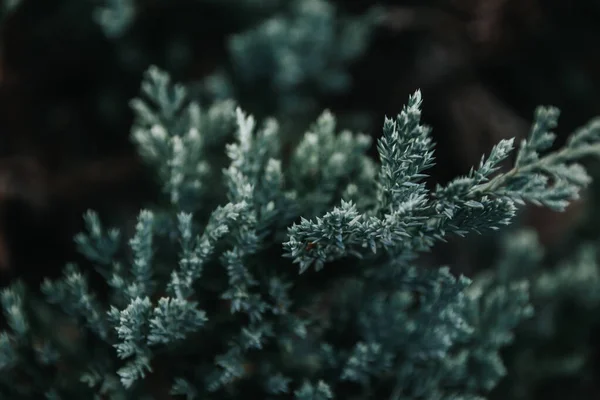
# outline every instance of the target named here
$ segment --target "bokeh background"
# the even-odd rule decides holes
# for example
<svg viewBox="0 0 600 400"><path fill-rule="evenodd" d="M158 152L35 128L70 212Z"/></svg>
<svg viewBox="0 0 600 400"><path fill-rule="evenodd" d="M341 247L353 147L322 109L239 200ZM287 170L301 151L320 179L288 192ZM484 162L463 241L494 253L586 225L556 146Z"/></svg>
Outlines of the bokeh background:
<svg viewBox="0 0 600 400"><path fill-rule="evenodd" d="M341 125L379 136L384 116L394 116L417 87L423 91L425 122L433 127L438 165L431 171L433 184L467 172L499 139L527 135L536 105L555 105L561 109L558 146L572 130L600 113L600 0L508 0L330 1L336 21L357 22L330 40L324 49L347 49L347 56L336 55L344 74L298 86L288 85L287 93L265 83L274 65L264 62L260 45L242 57L235 55L235 39L278 15L294 15L287 0L102 0L4 0L0 32L0 286L20 278L35 286L46 276L57 276L66 261L78 260L72 238L82 227L82 213L90 207L115 220L134 218L139 208L156 197L159 189L139 160L128 135L133 115L128 101L137 95L144 70L156 64L207 102L213 97L234 95L243 107L261 117L272 115L294 118L294 129L301 131L326 107L339 116ZM520 225L535 228L550 260L563 258L582 241L595 241L600 235L600 183L593 185L585 197L560 215L531 206L520 217ZM599 347L595 342L596 322L589 321L582 332L572 325L576 335L567 335L560 345L571 346L570 340L586 341L587 368L563 379L543 379L535 389L521 391L522 398L600 398L597 369ZM496 239L484 236L458 240L437 248L434 259L470 275L485 269L499 252ZM300 54L284 71L302 68L321 74L319 60ZM589 161L591 173L600 177L600 167ZM367 18L375 21L367 28L359 22ZM496 391L497 398L513 398L502 391ZM244 71L254 71L252 77L243 76ZM223 84L223 74L231 79Z"/></svg>

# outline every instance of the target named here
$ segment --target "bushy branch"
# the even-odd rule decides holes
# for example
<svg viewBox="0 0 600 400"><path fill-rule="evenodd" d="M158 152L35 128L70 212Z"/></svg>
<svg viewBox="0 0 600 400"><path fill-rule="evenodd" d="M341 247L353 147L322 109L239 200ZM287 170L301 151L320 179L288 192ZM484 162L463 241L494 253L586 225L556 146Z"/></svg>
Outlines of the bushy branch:
<svg viewBox="0 0 600 400"><path fill-rule="evenodd" d="M85 214L86 232L76 236L77 247L106 282L103 292L91 283L94 273L69 265L60 279L45 281L41 289L50 307L28 301L21 286L10 287L1 297L8 328L0 334L0 393L19 398L92 398L96 395L125 400L153 396L158 387L174 396L217 399L294 397L298 399L481 399L506 374L500 351L513 342L515 329L532 315L531 300L555 289L550 278L531 279L512 264L538 262L539 252L512 252L495 277L455 277L448 268L429 268L415 265L415 257L449 235L496 229L511 222L518 205L526 201L562 210L590 182L578 159L599 153L597 121L576 132L563 149L549 153L556 113L550 109L539 109L530 138L519 147L515 168L501 173L500 166L514 148L511 140L501 142L466 175L432 190L425 185L426 172L433 164L433 146L429 128L421 123L421 95L417 91L395 119L385 118L382 138L378 141L379 167L365 154L370 143L366 136L337 131L333 114L324 111L287 161L280 148L280 125L272 118L260 123L230 103L221 103L204 111L188 100L185 88L171 84L168 75L152 67L143 84L144 100L135 100L136 120L131 135L145 161L153 168L169 197L157 206L140 211L128 241L116 229L103 227L96 213ZM67 342L52 334L54 321L75 331ZM576 283L591 275L582 273L556 278ZM303 273L312 265L325 273L299 275L295 263ZM14 377L24 377L26 384L9 385ZM231 139L230 143L217 149L220 142Z"/></svg>
<svg viewBox="0 0 600 400"><path fill-rule="evenodd" d="M488 157L482 159L478 168L473 168L467 176L457 178L431 192L425 187L423 171L433 164L433 155L429 128L420 124L420 93L416 91L395 121L385 118L384 134L378 145L381 161L376 202L373 208L360 210L351 202L342 201L340 205L316 219L305 219L289 228L289 239L284 245L286 255L293 258L303 272L313 263L318 270L327 262L351 255L365 256L369 248L374 254L379 248L410 253L428 251L436 240L442 240L449 232L461 235L490 229L495 230L510 223L516 212L517 205L529 202L561 211L572 201L578 198L580 190L586 187L590 180L584 168L575 161L585 156L600 154L600 147L595 143L600 133L600 123L593 121L575 133L563 149L541 155L553 144L554 135L546 130L555 125L557 113L553 108L538 108L529 141L525 140L518 151L516 166L508 172L492 175L513 149L513 140L504 140L494 147Z"/></svg>

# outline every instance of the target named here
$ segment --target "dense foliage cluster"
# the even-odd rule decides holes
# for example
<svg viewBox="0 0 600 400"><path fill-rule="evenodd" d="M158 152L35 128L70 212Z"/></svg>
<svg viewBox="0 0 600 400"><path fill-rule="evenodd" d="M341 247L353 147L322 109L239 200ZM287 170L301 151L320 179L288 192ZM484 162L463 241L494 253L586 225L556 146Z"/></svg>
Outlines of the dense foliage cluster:
<svg viewBox="0 0 600 400"><path fill-rule="evenodd" d="M44 281L39 299L18 283L4 290L1 301L10 328L0 335L1 394L6 398L155 398L166 392L191 398L236 398L242 395L265 399L291 395L298 399L356 398L475 399L485 395L507 373L499 351L513 341L515 328L534 314L530 296L539 299L555 290L550 277L535 277L516 266L536 262L537 252L517 249L503 265L494 279L455 277L448 269L419 266L415 258L449 235L497 230L511 222L520 204L531 202L562 211L591 180L578 159L600 153L600 123L594 120L574 133L563 148L551 152L558 112L555 108L538 108L530 135L517 148L515 166L505 173L498 170L514 149L513 140L502 140L468 174L431 189L425 183L426 172L434 163L434 148L429 127L421 123L421 93L414 93L396 118L386 118L378 144L379 164L367 156L370 137L336 129L335 117L327 110L316 120L289 158L282 157L278 121L269 118L260 124L231 101L217 102L205 109L187 95L185 87L172 83L167 74L152 66L146 74L140 97L131 102L137 116L131 134L140 154L162 184L166 200L140 212L133 233L103 226L96 212L86 213L87 231L75 237L80 250L95 267L94 272L68 264L61 279ZM96 288L91 279L96 275L104 278L105 288Z"/></svg>
<svg viewBox="0 0 600 400"><path fill-rule="evenodd" d="M353 132L329 109L314 117L324 97L348 93L353 84L349 67L366 53L376 27L387 20L379 8L351 18L326 0L201 0L206 9L240 16L235 31L225 35L226 62L220 63L200 81L186 86L173 82L170 74L153 65L144 74L140 94L130 102L134 117L130 138L162 194L144 207L133 221L114 221L114 215L90 210L84 216L85 230L74 238L83 262L66 264L60 277L49 277L37 288L16 280L0 292L0 399L227 399L246 398L438 400L515 399L548 398L542 390L555 383L555 398L587 398L580 385L568 385L569 380L593 381L594 361L590 341L600 323L600 275L595 241L576 241L565 258L555 262L533 232L518 225L519 208L527 204L562 212L579 197L592 180L583 163L600 154L600 120L593 120L575 131L561 147L555 145L558 108L538 107L527 139L502 139L466 174L435 185L427 178L436 161L432 129L422 122L422 92L415 91L395 118L384 118L381 136ZM134 27L150 8L160 9L166 1L103 0L86 5L64 2L65 16L95 7L92 15L126 71L139 71L150 62ZM432 253L439 243L481 233L500 240L499 258L464 277L451 266L433 265L422 257ZM165 49L167 70L180 72L192 64L190 41L176 35ZM110 114L117 97L106 91L94 105ZM2 19L19 11L19 5L32 2L14 0L1 3Z"/></svg>

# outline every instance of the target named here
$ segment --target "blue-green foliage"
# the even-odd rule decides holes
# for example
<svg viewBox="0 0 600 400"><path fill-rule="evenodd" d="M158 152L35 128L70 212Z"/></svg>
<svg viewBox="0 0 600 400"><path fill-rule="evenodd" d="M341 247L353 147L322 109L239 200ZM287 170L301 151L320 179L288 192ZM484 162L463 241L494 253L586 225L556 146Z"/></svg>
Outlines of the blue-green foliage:
<svg viewBox="0 0 600 400"><path fill-rule="evenodd" d="M334 4L327 0L194 0L212 9L220 10L224 18L229 18L233 11L249 20L249 25L226 38L227 60L218 65L216 71L199 82L200 91L213 100L247 97L248 92L252 97L242 99L269 114L282 115L316 112L316 100L318 96L346 93L351 86L350 66L366 53L372 35L382 15L380 8L374 8L363 15L355 16L343 15ZM118 41L135 25L140 6L133 0L102 0L94 12L94 18L107 37ZM132 43L123 41L127 51L131 52ZM167 61L179 66L181 61L175 58ZM171 54L180 53L175 45ZM205 16L200 12L198 16L199 22ZM163 0L164 6L169 2Z"/></svg>
<svg viewBox="0 0 600 400"><path fill-rule="evenodd" d="M132 102L137 117L131 134L135 145L164 187L165 201L141 212L128 242L123 231L105 228L94 211L86 214L87 231L76 237L76 243L96 270L69 265L60 279L44 281L41 298L29 296L23 286L17 284L2 292L2 306L10 328L0 334L0 393L6 398L82 398L143 399L168 393L190 399L279 398L314 399L480 399L507 373L498 351L512 342L514 329L532 314L527 279L506 278L497 282L453 276L448 269L417 266L415 258L449 235L497 229L510 223L520 203L532 201L561 211L590 180L577 160L584 156L600 154L600 125L596 120L575 133L564 148L549 153L558 111L549 107L537 110L531 136L519 146L515 168L501 174L498 167L513 151L513 140L502 141L466 175L430 190L425 184L426 170L435 164L430 129L421 123L421 94L416 92L395 119L386 118L378 145L379 166L366 155L370 142L366 136L336 131L335 117L324 111L288 158L280 150L280 126L269 118L261 124L229 101L216 103L204 111L162 72L151 67L142 86L142 97Z"/></svg>
<svg viewBox="0 0 600 400"><path fill-rule="evenodd" d="M480 275L476 280L472 290L481 291L499 290L517 284L527 284L530 288L531 303L536 309L535 316L519 326L515 333L518 339L506 356L507 366L512 372L498 389L495 398L530 399L538 395L539 391L549 380L566 383L571 377L577 380L586 379L589 375L593 353L590 348L595 340L591 330L600 322L600 270L598 266L597 243L583 242L573 249L570 257L553 264L551 268L544 268L544 250L538 242L534 232L520 229L505 238L501 257L492 269ZM567 384L564 388L554 393L552 397L589 398L589 393L579 393Z"/></svg>
<svg viewBox="0 0 600 400"><path fill-rule="evenodd" d="M365 53L380 14L377 8L359 17L340 16L334 5L325 0L290 0L270 17L248 30L232 36L227 42L231 65L230 72L220 71L207 78L203 85L213 98L239 97L239 92L251 92L255 95L268 93L267 103L273 103L274 108L271 112L282 114L304 112L315 107L315 94L339 94L348 90L351 82L348 66Z"/></svg>
<svg viewBox="0 0 600 400"><path fill-rule="evenodd" d="M168 75L153 66L147 72L141 89L143 97L132 99L131 105L136 114L136 120L132 129L132 138L139 150L139 154L149 166L155 168L165 191L169 196L171 203L179 209L192 210L199 207L202 196L210 191L210 175L218 173L210 163L214 146L223 145L224 138L232 134L235 128L235 105L229 100L217 103L204 112L196 101L190 101L185 87L178 84L172 84Z"/></svg>
<svg viewBox="0 0 600 400"><path fill-rule="evenodd" d="M363 256L367 253L383 249L406 254L429 250L434 243L450 233L462 235L487 229L495 230L510 223L516 211L516 206L527 201L561 211L571 201L578 198L580 189L589 183L590 179L585 170L576 160L591 154L597 154L600 146L591 143L599 139L600 121L594 121L574 134L564 149L541 156L552 144L555 136L550 130L556 123L558 111L553 108L538 108L530 137L522 143L518 152L516 166L508 172L492 176L513 149L513 140L504 140L494 147L487 158L483 157L478 167L472 169L467 176L456 178L444 186L438 186L432 191L428 190L423 180L425 171L433 165L433 151L429 128L420 124L421 96L419 92L409 98L408 104L395 120L386 118L382 137L378 143L381 165L377 181L372 183L378 188L373 207L361 211L352 201L343 201L321 217L311 220L305 219L289 228L289 241L283 244L286 252L303 271L313 264L319 270L325 263L350 255Z"/></svg>
<svg viewBox="0 0 600 400"><path fill-rule="evenodd" d="M117 38L124 34L133 22L136 12L135 0L103 0L102 4L98 6L93 15L94 19L102 29L105 35L110 38Z"/></svg>

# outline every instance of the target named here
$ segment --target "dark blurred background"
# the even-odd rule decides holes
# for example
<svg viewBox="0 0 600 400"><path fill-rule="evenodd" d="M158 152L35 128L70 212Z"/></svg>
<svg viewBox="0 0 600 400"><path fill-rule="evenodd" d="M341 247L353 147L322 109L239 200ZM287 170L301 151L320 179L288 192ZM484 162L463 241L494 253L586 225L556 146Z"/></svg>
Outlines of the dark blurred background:
<svg viewBox="0 0 600 400"><path fill-rule="evenodd" d="M159 0L136 1L136 13L126 32L117 37L107 36L94 16L101 1L43 0L22 0L4 14L0 34L0 139L0 278L4 284L19 275L36 283L42 276L55 274L66 260L75 258L71 236L80 229L82 212L89 207L114 215L133 213L157 191L139 162L128 137L132 114L127 102L138 93L142 74L151 63L168 71L176 81L191 83L201 80L227 61L226 38L258 23L270 13L268 8L255 7L248 13L233 1ZM597 49L599 34L600 2L591 0L507 0L365 1L334 1L340 15L360 15L375 4L383 7L384 19L376 29L363 56L349 66L352 79L351 88L346 93L317 98L319 106L344 115L366 113L372 117L367 130L377 138L384 115L392 116L399 112L408 95L419 87L424 93L424 120L434 127L438 161L432 177L441 182L466 171L501 138L526 136L534 108L540 104L558 106L562 111L558 132L561 138L600 112L600 54ZM582 211L578 204L562 215L532 208L525 219L538 229L545 244L556 242ZM253 111L252 96L241 105Z"/></svg>
<svg viewBox="0 0 600 400"><path fill-rule="evenodd" d="M142 74L151 63L168 71L176 81L194 84L228 63L227 38L256 24L271 13L270 8L257 6L245 9L234 1L170 0L139 0L127 31L119 35L107 35L94 16L101 0L22 0L9 10L5 5L0 34L0 281L3 286L18 276L35 285L45 276L56 276L65 262L77 259L71 237L82 228L82 212L91 207L113 218L135 215L140 206L157 196L157 188L139 161L128 137L133 115L127 102L138 94ZM432 172L434 182L443 182L466 171L501 138L526 136L536 105L557 105L562 111L558 132L561 141L575 128L600 112L600 0L497 0L333 1L340 15L361 15L374 5L382 6L383 17L362 57L350 65L351 87L346 93L317 97L318 105L340 115L369 114L368 133L379 136L384 115L392 116L400 111L409 94L419 87L423 92L425 122L434 127L438 164ZM543 243L557 250L576 234L596 238L595 191L561 215L530 207L522 221L538 230ZM469 270L470 251L441 250L444 255ZM239 101L251 112L255 107L250 96Z"/></svg>
<svg viewBox="0 0 600 400"><path fill-rule="evenodd" d="M226 39L258 22L270 13L267 8L255 7L247 13L234 3L193 0L137 0L135 15L126 32L118 37L106 36L94 16L101 2L88 0L23 0L4 14L0 35L0 202L2 213L0 236L0 276L4 284L14 276L25 276L33 282L58 270L66 260L74 257L71 236L80 229L82 212L89 207L115 214L133 211L155 194L155 188L139 163L128 136L132 115L127 102L138 93L143 71L154 63L182 82L197 82L227 62ZM376 28L365 54L349 67L353 83L348 93L318 98L319 105L340 114L367 113L372 116L368 131L378 137L384 115L392 116L399 112L408 95L418 87L424 92L424 120L434 127L438 164L432 173L438 182L464 172L501 138L526 135L535 105L552 104L562 109L559 131L561 137L600 112L600 55L598 51L600 2L591 0L508 0L364 1L334 1L340 14L359 15L374 5L383 6L384 22ZM544 243L555 241L577 214L577 206L561 216L533 208L527 219L539 228ZM251 100L241 104L252 111Z"/></svg>

